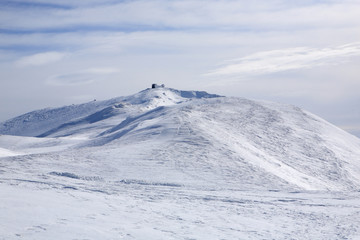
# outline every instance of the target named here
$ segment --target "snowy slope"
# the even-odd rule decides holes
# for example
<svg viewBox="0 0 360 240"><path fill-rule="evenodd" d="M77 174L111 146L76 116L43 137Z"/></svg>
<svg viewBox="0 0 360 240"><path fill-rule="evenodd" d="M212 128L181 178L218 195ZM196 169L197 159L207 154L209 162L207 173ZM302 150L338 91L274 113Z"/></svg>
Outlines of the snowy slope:
<svg viewBox="0 0 360 240"><path fill-rule="evenodd" d="M83 139L73 138L68 137L66 138L42 138L28 137L5 135L0 135L0 144L2 151L0 151L0 157L12 156L19 155L23 155L39 153L43 153L56 152L67 149L77 144L81 143Z"/></svg>
<svg viewBox="0 0 360 240"><path fill-rule="evenodd" d="M145 90L130 96L54 109L35 111L10 120L0 126L0 138L0 194L1 218L0 239L47 239L51 238L62 239L311 239L360 239L360 201L360 140L310 113L294 106L239 98L231 98L200 92L159 88Z"/></svg>
<svg viewBox="0 0 360 240"><path fill-rule="evenodd" d="M0 157L14 156L18 155L17 153L7 149L1 148L0 149Z"/></svg>

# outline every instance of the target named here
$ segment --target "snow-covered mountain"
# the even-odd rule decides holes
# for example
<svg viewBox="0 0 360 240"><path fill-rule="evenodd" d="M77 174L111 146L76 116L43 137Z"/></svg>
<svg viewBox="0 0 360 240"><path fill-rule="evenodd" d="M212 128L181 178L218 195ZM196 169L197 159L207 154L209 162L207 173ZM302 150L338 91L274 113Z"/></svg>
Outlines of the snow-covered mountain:
<svg viewBox="0 0 360 240"><path fill-rule="evenodd" d="M192 166L180 171L197 171L198 175L207 173L218 178L216 182L222 181L236 185L240 184L247 188L259 187L296 188L311 190L342 190L347 189L360 190L360 140L308 112L293 106L235 98L228 98L204 92L181 91L165 88L147 89L135 95L108 100L64 107L55 109L46 109L28 113L5 122L0 127L0 134L38 137L43 138L27 141L39 147L25 147L21 144L14 145L7 137L3 136L2 147L2 155L12 155L17 152L31 153L31 148L55 151L59 148L74 151L87 147L116 148L116 156L123 157L121 153L132 147L141 147L141 158L154 159L167 163L176 160L177 164ZM87 152L93 150L86 148Z"/></svg>
<svg viewBox="0 0 360 240"><path fill-rule="evenodd" d="M293 227L295 236L303 236L305 229L300 226L292 226L298 220L317 228L321 221L327 221L332 227L327 234L317 235L310 229L310 236L318 235L317 239L331 239L332 234L339 236L360 236L359 227L349 227L350 221L360 223L351 216L344 218L333 212L329 220L318 212L306 210L310 203L323 204L328 211L335 203L326 194L348 195L346 210L355 216L359 208L351 202L353 198L358 198L360 187L360 140L320 118L295 106L237 98L224 97L204 92L175 90L168 88L155 88L142 91L134 95L53 109L47 109L31 112L9 120L0 124L0 184L4 187L3 194L11 191L14 198L26 194L41 202L34 194L39 191L49 198L56 196L64 199L64 194L71 194L76 200L83 199L94 201L114 218L119 215L107 212L111 208L120 208L115 201L119 198L131 205L138 217L144 217L135 202L139 200L148 207L154 207L160 215L153 214L156 221L169 221L182 227L182 221L178 211L183 212L186 199L194 204L190 206L196 213L214 211L218 214L213 222L202 221L212 226L213 235L208 235L199 222L193 224L202 229L195 239L239 238L244 239L271 238L292 238L286 230L269 226L255 230L251 226L256 223L269 224L268 220L274 221L273 217L264 218L267 211L281 218L291 211L298 216L288 220L288 225ZM124 239L148 239L148 232L155 234L153 239L192 238L192 229L170 229L163 225L161 232L153 225L144 223L136 226L152 228L143 230L144 235L137 235L134 230L126 235L122 235ZM236 226L221 223L222 227L217 228L222 207L232 209L244 204L250 208L265 211L252 215L244 208L238 213L248 216L245 220L239 220L246 232L238 231ZM100 239L114 239L103 235L87 235L78 233L82 225L73 231L83 238ZM271 210L271 206L279 207L278 203L287 204L287 200L296 205L286 205L286 209ZM27 236L36 236L28 239L45 239L51 235L27 235L29 231L22 231ZM60 223L53 223L50 233L56 233ZM334 226L346 222L346 230L339 230ZM127 233L126 228L113 228L114 232ZM8 207L5 211L14 215L12 208ZM14 206L10 203L3 199L5 206ZM74 224L76 216L68 214ZM293 195L302 193L303 200ZM237 219L233 213L226 213L232 218ZM19 205L30 203L17 200ZM204 210L197 209L205 202ZM165 211L161 207L161 202L165 202ZM7 234L5 239L16 239ZM95 222L99 223L102 218L98 216ZM66 196L64 201L73 202ZM181 207L174 202L181 201ZM165 217L167 210L171 216ZM187 216L187 224L192 215ZM6 227L13 227L10 222ZM128 212L126 218L132 215Z"/></svg>

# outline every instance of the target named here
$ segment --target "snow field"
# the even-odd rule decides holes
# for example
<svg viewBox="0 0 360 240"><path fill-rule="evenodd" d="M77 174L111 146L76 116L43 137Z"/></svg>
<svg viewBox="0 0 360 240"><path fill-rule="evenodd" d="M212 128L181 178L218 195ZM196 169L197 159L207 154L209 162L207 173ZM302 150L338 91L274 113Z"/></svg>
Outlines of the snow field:
<svg viewBox="0 0 360 240"><path fill-rule="evenodd" d="M0 231L0 239L54 239L54 235L59 239L243 239L356 239L359 235L359 194L308 192L234 191L209 191L201 189L196 189L162 186L127 184L116 186L116 193L109 194L78 189L58 188L53 187L38 189L35 183L18 183L11 185L1 185L1 217L2 227Z"/></svg>

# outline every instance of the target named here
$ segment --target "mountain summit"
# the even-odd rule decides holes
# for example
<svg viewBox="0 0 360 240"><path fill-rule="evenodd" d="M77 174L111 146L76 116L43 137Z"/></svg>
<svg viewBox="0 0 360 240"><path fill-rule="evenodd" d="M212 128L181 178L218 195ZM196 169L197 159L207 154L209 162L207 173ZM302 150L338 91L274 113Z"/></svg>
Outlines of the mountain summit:
<svg viewBox="0 0 360 240"><path fill-rule="evenodd" d="M230 187L253 188L297 189L314 190L360 190L360 140L312 114L294 106L236 98L232 98L196 91L183 91L167 88L156 88L145 90L131 96L115 98L105 101L98 101L52 109L45 109L28 113L7 121L0 126L0 134L36 137L34 141L40 141L36 146L36 152L56 152L59 148L68 152L81 152L92 153L90 158L102 159L115 168L132 159L131 172L136 172L135 168L147 161L146 166L151 168L147 175L132 175L127 177L144 181L159 181L164 178L174 184L185 184L189 182L214 186L223 184ZM2 144L3 155L9 155L29 153L33 147L19 144L15 146ZM77 157L82 162L82 154Z"/></svg>

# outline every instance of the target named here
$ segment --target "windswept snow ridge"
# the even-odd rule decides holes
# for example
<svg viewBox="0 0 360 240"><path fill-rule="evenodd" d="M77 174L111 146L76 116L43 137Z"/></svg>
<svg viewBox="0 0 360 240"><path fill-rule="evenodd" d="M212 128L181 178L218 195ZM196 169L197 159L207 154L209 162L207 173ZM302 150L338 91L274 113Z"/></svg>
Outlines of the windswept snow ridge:
<svg viewBox="0 0 360 240"><path fill-rule="evenodd" d="M219 95L211 94L201 91L182 91L171 89L160 88L158 89L147 89L136 94L126 97L119 97L104 101L95 101L83 104L67 106L59 108L37 110L17 117L0 124L0 134L23 136L37 136L65 124L76 124L82 121L91 123L107 119L117 114L113 109L120 108L124 108L125 113L128 114L138 113L155 108L159 106L171 105L193 99L221 97Z"/></svg>
<svg viewBox="0 0 360 240"><path fill-rule="evenodd" d="M167 88L145 89L135 95L53 109L45 109L28 113L0 124L0 164L0 203L5 214L0 218L0 222L6 223L0 234L5 239L48 239L60 235L67 239L137 239L296 239L305 238L328 239L356 239L360 234L359 210L360 182L360 140L310 113L294 106L239 98L230 98L198 91L181 91ZM84 233L81 229L96 225L98 229ZM44 211L55 206L60 210L51 212ZM39 202L43 207L37 213L35 206ZM83 210L79 207L82 200L85 205ZM71 226L70 233L63 225ZM56 201L65 202L64 206L59 205ZM39 214L44 220L35 219ZM44 199L37 197L40 192Z"/></svg>

